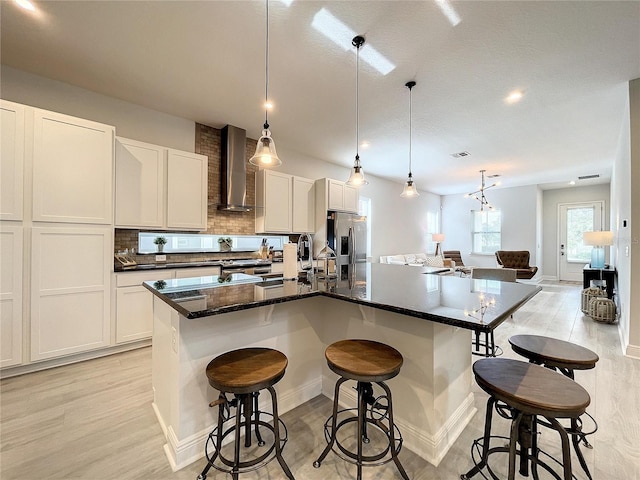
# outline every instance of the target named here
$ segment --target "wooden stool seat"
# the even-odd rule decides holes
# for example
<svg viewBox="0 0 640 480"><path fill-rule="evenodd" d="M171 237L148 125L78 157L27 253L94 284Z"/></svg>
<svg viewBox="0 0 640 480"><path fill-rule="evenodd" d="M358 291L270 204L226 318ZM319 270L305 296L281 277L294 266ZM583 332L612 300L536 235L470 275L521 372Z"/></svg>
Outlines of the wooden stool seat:
<svg viewBox="0 0 640 480"><path fill-rule="evenodd" d="M210 362L205 370L210 385L219 391L240 394L255 392L273 385L283 377L288 363L287 357L282 353L273 349L257 347L253 348L245 348L228 352L217 357Z"/></svg>
<svg viewBox="0 0 640 480"><path fill-rule="evenodd" d="M599 359L598 355L589 349L573 343L548 337L535 335L514 335L508 340L512 347L513 351L535 363L555 368L573 370L585 370L594 368Z"/></svg>
<svg viewBox="0 0 640 480"><path fill-rule="evenodd" d="M329 368L342 377L363 382L380 382L395 377L400 371L403 361L402 355L394 348L385 344L373 341L360 339L347 339L332 344L325 350L325 355Z"/></svg>
<svg viewBox="0 0 640 480"><path fill-rule="evenodd" d="M516 360L501 358L488 358L474 362L473 371L478 385L490 395L527 414L540 415L550 418L576 418L583 414L590 402L590 396L584 388L572 380L543 367L537 365Z"/></svg>

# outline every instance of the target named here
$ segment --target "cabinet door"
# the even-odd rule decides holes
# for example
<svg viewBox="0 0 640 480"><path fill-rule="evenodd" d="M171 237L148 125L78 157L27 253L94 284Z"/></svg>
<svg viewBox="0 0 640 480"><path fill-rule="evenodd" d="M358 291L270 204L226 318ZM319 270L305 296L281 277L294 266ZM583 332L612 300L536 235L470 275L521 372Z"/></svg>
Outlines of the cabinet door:
<svg viewBox="0 0 640 480"><path fill-rule="evenodd" d="M164 205L165 151L163 147L118 137L116 137L115 170L116 185L115 190L115 227L132 228L162 228L164 224Z"/></svg>
<svg viewBox="0 0 640 480"><path fill-rule="evenodd" d="M0 228L0 367L6 367L22 363L22 262L23 227L1 223Z"/></svg>
<svg viewBox="0 0 640 480"><path fill-rule="evenodd" d="M116 285L131 285L116 288L116 343L121 343L151 338L153 327L153 294L140 284L145 281L165 280L173 277L173 270L152 272L116 274Z"/></svg>
<svg viewBox="0 0 640 480"><path fill-rule="evenodd" d="M70 228L61 226L33 227L32 232L31 298L31 360L41 360L110 346L110 271L113 266L113 229L109 227Z"/></svg>
<svg viewBox="0 0 640 480"><path fill-rule="evenodd" d="M208 157L203 155L169 149L167 159L167 228L190 230L207 230L207 185Z"/></svg>
<svg viewBox="0 0 640 480"><path fill-rule="evenodd" d="M292 226L292 232L297 233L313 233L315 229L314 215L315 207L315 195L314 180L294 176L293 179L292 209L293 213Z"/></svg>
<svg viewBox="0 0 640 480"><path fill-rule="evenodd" d="M34 114L33 149L33 221L106 224L113 224L113 205L112 184L114 127L51 112L35 109Z"/></svg>
<svg viewBox="0 0 640 480"><path fill-rule="evenodd" d="M354 213L358 213L359 209L359 192L358 188L344 184L344 193L343 197L344 201L344 211Z"/></svg>
<svg viewBox="0 0 640 480"><path fill-rule="evenodd" d="M338 180L328 179L328 210L337 210L342 211L344 208L344 183Z"/></svg>
<svg viewBox="0 0 640 480"><path fill-rule="evenodd" d="M0 194L0 220L23 220L23 174L24 152L24 106L6 101L0 100Z"/></svg>
<svg viewBox="0 0 640 480"><path fill-rule="evenodd" d="M256 173L256 202L258 207L256 210L256 233L290 233L292 228L292 176L287 174L269 170L262 170Z"/></svg>

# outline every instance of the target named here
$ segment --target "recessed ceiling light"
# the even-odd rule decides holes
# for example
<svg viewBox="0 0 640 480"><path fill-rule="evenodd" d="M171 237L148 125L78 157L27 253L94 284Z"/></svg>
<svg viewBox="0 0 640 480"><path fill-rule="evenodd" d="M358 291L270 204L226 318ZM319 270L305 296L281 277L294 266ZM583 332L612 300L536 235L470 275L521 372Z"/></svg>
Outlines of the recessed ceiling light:
<svg viewBox="0 0 640 480"><path fill-rule="evenodd" d="M577 183L573 180L569 182L569 185L574 185Z"/></svg>
<svg viewBox="0 0 640 480"><path fill-rule="evenodd" d="M362 141L360 145L361 148L365 149L369 148L370 144L368 141Z"/></svg>
<svg viewBox="0 0 640 480"><path fill-rule="evenodd" d="M519 90L515 90L510 93L505 99L506 103L513 104L519 102L523 97L524 93L523 92Z"/></svg>
<svg viewBox="0 0 640 480"><path fill-rule="evenodd" d="M273 109L273 103L269 101L264 103L264 108L271 110Z"/></svg>
<svg viewBox="0 0 640 480"><path fill-rule="evenodd" d="M314 15L312 23L312 27L324 35L343 49L348 52L352 47L352 40L358 33L354 31L329 12L327 9L323 8ZM382 74L386 75L397 67L368 43L360 49L360 58Z"/></svg>
<svg viewBox="0 0 640 480"><path fill-rule="evenodd" d="M35 6L28 0L15 0L15 3L22 8L31 11L35 11Z"/></svg>

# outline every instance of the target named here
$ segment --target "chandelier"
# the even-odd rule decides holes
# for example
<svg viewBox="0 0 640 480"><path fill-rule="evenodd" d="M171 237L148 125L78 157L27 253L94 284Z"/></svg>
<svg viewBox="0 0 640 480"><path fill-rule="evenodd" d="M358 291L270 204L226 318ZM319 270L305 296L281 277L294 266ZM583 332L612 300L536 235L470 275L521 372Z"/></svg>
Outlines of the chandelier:
<svg viewBox="0 0 640 480"><path fill-rule="evenodd" d="M481 176L481 185L479 189L473 192L464 195L465 198L470 197L475 199L479 201L481 205L480 211L483 211L485 206L489 209L493 211L493 206L491 206L485 196L484 192L488 189L497 186L501 182L496 182L491 185L487 186L485 184L485 170L480 170Z"/></svg>

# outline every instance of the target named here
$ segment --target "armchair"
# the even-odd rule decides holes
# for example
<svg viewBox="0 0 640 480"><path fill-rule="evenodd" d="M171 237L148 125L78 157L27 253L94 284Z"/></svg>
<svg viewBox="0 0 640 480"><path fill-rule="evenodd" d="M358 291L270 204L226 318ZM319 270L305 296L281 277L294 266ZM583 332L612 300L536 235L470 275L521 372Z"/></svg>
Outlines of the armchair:
<svg viewBox="0 0 640 480"><path fill-rule="evenodd" d="M515 269L517 272L517 279L530 279L535 276L538 270L538 266L529 266L530 256L530 251L505 251L501 250L495 252L497 263L505 268Z"/></svg>

